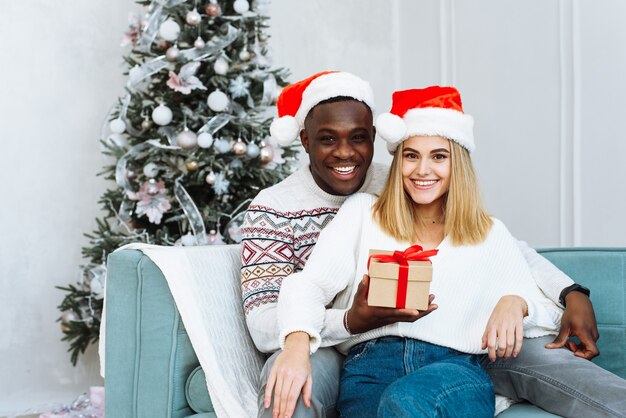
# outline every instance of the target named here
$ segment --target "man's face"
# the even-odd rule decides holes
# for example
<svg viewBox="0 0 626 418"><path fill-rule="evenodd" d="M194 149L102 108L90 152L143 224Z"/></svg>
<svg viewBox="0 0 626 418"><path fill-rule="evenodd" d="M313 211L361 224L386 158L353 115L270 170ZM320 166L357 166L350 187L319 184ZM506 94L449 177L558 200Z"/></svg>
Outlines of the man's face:
<svg viewBox="0 0 626 418"><path fill-rule="evenodd" d="M302 144L309 156L312 175L316 183L326 192L335 195L349 195L357 191L362 185L373 156L373 145L375 133L371 111L364 103L354 100L345 100L334 102L318 104L309 113L305 121L305 127L300 134Z"/></svg>

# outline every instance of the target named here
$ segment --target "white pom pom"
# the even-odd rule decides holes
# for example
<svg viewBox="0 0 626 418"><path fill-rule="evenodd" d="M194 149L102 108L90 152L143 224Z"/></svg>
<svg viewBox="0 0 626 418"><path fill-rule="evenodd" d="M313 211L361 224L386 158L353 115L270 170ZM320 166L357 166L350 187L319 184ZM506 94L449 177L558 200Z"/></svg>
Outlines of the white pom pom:
<svg viewBox="0 0 626 418"><path fill-rule="evenodd" d="M403 139L407 129L405 122L399 116L389 113L383 113L376 118L375 127L379 136L391 144L397 143Z"/></svg>
<svg viewBox="0 0 626 418"><path fill-rule="evenodd" d="M286 146L290 144L298 137L300 130L298 123L294 116L284 116L274 120L270 126L270 131L271 137L275 139L280 146Z"/></svg>

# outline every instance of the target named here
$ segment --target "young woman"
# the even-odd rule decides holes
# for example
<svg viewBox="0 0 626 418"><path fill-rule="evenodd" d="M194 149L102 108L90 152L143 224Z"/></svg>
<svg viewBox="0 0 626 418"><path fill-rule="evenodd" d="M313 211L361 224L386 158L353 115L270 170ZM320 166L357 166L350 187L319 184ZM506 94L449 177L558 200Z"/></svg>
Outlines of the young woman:
<svg viewBox="0 0 626 418"><path fill-rule="evenodd" d="M490 358L516 356L522 348L522 338L556 334L562 310L544 295L535 283L516 241L501 222L487 215L482 206L470 154L474 147L472 117L463 113L460 95L454 87L435 87L394 92L391 113L379 116L375 125L394 157L385 188L379 197L361 194L349 198L323 232L303 271L284 280L279 298L278 319L285 348L270 374L265 394L275 393L275 416L289 416L301 391L306 405L310 392L309 354L319 347L325 307L331 305L336 309L347 309L367 268L369 249L402 250L417 243L425 249L438 248L438 254L432 258L433 271L431 304L414 322L400 322L355 335L351 333L349 311L345 312L346 335L338 350L348 354L343 367L338 408L342 417L393 416L494 416L493 385L478 363L478 355L487 351ZM435 294L438 305L432 303Z"/></svg>

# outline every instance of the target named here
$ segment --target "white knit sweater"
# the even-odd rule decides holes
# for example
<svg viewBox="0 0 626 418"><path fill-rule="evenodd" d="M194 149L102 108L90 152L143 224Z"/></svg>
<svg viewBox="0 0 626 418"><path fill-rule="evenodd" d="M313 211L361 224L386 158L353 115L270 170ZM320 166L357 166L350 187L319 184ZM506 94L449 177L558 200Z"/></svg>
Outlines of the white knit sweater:
<svg viewBox="0 0 626 418"><path fill-rule="evenodd" d="M439 252L432 260L433 274L431 289L439 309L413 323L397 323L350 337L344 329L343 336L336 334L333 343L341 342L338 347L344 354L356 343L383 336L398 336L409 337L469 353L481 353L481 338L490 315L501 296L511 294L521 295L528 304L528 315L524 320L524 337L535 337L557 333L563 310L539 289L518 243L499 220L494 219L494 224L485 242L478 245L453 246L447 238L438 246ZM321 331L325 326L326 307L343 310L350 307L356 288L366 270L369 249L403 250L412 244L398 241L383 232L372 219L372 207L376 197L366 194L357 194L347 200L332 221L320 235L316 246L303 270L286 278L283 282L278 303L279 344L283 346L285 336L294 331L304 331L311 335L311 352L316 351L322 341Z"/></svg>

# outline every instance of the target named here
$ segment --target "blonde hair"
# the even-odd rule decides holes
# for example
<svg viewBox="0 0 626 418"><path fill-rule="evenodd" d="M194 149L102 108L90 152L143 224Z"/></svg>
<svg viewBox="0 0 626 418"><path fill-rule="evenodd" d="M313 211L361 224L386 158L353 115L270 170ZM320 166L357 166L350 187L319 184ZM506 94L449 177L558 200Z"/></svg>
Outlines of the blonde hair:
<svg viewBox="0 0 626 418"><path fill-rule="evenodd" d="M486 239L493 222L484 209L481 199L476 176L468 150L450 139L451 163L450 184L448 192L444 196L443 210L445 218L444 229L445 235L449 237L453 245L479 244ZM404 143L401 143L396 150L384 188L373 207L374 219L386 233L398 240L412 242L419 238L417 234L417 226L426 224L420 215L420 211L404 188L402 175L403 147Z"/></svg>

